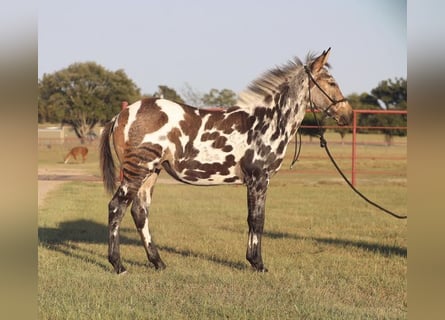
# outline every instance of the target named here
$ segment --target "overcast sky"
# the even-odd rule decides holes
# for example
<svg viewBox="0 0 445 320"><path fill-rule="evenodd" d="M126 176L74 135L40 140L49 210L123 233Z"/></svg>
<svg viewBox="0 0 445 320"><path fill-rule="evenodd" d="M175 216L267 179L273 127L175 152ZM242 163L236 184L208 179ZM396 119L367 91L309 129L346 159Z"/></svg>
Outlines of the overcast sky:
<svg viewBox="0 0 445 320"><path fill-rule="evenodd" d="M239 92L263 72L296 56L304 60L308 52L319 53L332 46L330 58L333 75L337 80L344 94L369 92L382 80L398 77L407 78L407 9L405 0L335 0L305 0L227 0L223 1L193 0L144 1L138 0L58 1L40 0L38 10L38 76L65 68L75 62L94 61L112 71L122 68L145 94L153 94L159 85L166 85L175 89L181 94L187 83L197 92L207 92L212 88L221 89L226 88Z"/></svg>

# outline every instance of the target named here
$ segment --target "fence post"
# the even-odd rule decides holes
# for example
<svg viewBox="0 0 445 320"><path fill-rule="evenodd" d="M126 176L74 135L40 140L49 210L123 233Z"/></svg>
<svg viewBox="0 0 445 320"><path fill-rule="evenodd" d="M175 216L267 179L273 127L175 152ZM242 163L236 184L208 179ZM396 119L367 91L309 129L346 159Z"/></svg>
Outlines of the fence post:
<svg viewBox="0 0 445 320"><path fill-rule="evenodd" d="M355 188L356 184L356 145L357 125L357 113L354 109L353 112L353 119L352 138L352 169L351 176L352 184Z"/></svg>

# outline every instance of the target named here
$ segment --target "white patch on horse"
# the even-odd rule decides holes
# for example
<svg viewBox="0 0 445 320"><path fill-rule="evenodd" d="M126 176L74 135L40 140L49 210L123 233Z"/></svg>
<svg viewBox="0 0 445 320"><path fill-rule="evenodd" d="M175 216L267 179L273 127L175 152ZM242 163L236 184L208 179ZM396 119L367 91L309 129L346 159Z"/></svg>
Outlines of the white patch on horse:
<svg viewBox="0 0 445 320"><path fill-rule="evenodd" d="M129 131L132 124L136 119L136 115L141 105L141 101L138 101L127 107L129 113L127 123L125 124L124 131L124 141L127 142L129 138Z"/></svg>
<svg viewBox="0 0 445 320"><path fill-rule="evenodd" d="M148 246L151 242L151 237L148 226L148 218L146 218L145 221L144 225L141 231L141 234L143 238L144 243Z"/></svg>
<svg viewBox="0 0 445 320"><path fill-rule="evenodd" d="M184 111L180 105L171 101L164 99L159 99L155 102L161 109L161 110L167 114L169 118L167 123L163 127L156 131L145 135L141 143L149 142L154 143L162 141L168 141L167 136L172 130L174 128L179 128L179 122L184 120ZM182 144L185 145L187 137L182 136L180 139Z"/></svg>
<svg viewBox="0 0 445 320"><path fill-rule="evenodd" d="M258 245L258 238L256 234L254 234L253 233L252 238L249 238L248 245L249 248L252 248L252 246Z"/></svg>
<svg viewBox="0 0 445 320"><path fill-rule="evenodd" d="M252 240L252 244L255 245L259 244L258 243L258 238L256 234L253 234Z"/></svg>

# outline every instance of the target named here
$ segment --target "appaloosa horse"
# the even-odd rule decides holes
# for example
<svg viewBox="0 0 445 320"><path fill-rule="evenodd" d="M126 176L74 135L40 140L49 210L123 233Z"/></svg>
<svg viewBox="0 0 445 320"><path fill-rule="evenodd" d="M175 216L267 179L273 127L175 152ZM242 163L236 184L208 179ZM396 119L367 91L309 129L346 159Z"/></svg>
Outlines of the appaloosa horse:
<svg viewBox="0 0 445 320"><path fill-rule="evenodd" d="M110 144L110 135L113 139L114 148L120 163L122 178L109 204L109 240L108 259L118 274L126 271L121 261L119 246L119 227L127 207L132 202L131 213L150 262L158 269L165 268L149 232L149 208L152 197L153 188L160 171L164 168L170 175L181 182L196 185L246 184L247 190L248 220L249 229L246 258L254 269L261 272L267 271L262 260L261 245L265 214L265 202L269 179L280 169L288 144L300 125L310 103L327 116L331 116L341 125L349 124L352 110L329 71L327 62L330 50L329 49L317 57L308 55L305 65L297 58L283 66L270 70L252 83L240 96L236 105L223 110L201 109L159 98L149 98L136 102L123 110L106 125L101 138L100 156L104 185L111 194L116 188L116 174Z"/></svg>

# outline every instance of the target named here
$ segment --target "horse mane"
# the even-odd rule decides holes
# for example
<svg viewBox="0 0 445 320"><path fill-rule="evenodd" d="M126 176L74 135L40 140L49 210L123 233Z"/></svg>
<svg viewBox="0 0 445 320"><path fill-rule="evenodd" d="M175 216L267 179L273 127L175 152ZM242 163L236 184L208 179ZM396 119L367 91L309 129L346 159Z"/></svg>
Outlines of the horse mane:
<svg viewBox="0 0 445 320"><path fill-rule="evenodd" d="M272 101L275 94L280 91L280 86L290 79L303 68L303 62L297 57L295 57L282 66L278 66L265 72L258 78L251 82L251 84L243 91L238 95L237 106L247 108L259 106L269 106ZM309 52L306 57L306 64L310 64L316 57L315 53ZM330 67L327 63L325 67Z"/></svg>

